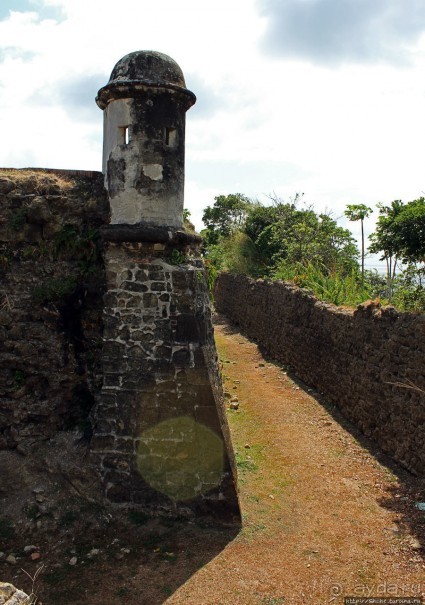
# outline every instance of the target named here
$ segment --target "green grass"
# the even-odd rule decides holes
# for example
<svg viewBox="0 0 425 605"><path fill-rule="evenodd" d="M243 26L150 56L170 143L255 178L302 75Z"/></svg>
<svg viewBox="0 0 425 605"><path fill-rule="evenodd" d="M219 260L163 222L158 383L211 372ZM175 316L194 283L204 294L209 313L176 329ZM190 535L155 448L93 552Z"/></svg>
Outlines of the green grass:
<svg viewBox="0 0 425 605"><path fill-rule="evenodd" d="M35 287L32 293L32 296L35 303L40 304L48 302L57 303L64 301L75 289L78 281L76 276L72 275L68 275L60 278L52 278Z"/></svg>
<svg viewBox="0 0 425 605"><path fill-rule="evenodd" d="M365 288L362 290L358 272L354 271L348 274L345 274L338 270L330 271L325 267L319 264L310 263L306 265L299 264L287 266L283 265L278 268L273 277L277 279L290 280L300 287L310 290L315 297L321 300L338 306L345 305L354 307L363 302L371 296L368 290L368 284L365 284Z"/></svg>

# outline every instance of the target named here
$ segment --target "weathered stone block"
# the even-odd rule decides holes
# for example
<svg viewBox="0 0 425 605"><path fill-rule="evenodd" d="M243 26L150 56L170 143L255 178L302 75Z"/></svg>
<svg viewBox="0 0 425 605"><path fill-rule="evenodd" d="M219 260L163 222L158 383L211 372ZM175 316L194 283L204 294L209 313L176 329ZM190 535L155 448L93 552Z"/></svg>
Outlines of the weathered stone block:
<svg viewBox="0 0 425 605"><path fill-rule="evenodd" d="M147 285L145 283L141 283L137 281L132 282L126 281L121 284L121 288L126 291L135 292L141 292L139 293L147 292L149 289Z"/></svg>
<svg viewBox="0 0 425 605"><path fill-rule="evenodd" d="M152 292L163 292L167 289L167 285L163 282L158 282L156 281L151 283L150 288Z"/></svg>
<svg viewBox="0 0 425 605"><path fill-rule="evenodd" d="M199 342L200 328L199 323L194 315L186 313L183 313L177 316L177 323L174 338L176 342L190 342L192 341Z"/></svg>
<svg viewBox="0 0 425 605"><path fill-rule="evenodd" d="M148 308L157 307L158 303L158 296L152 293L145 293L143 296L143 307Z"/></svg>
<svg viewBox="0 0 425 605"><path fill-rule="evenodd" d="M172 357L173 364L177 367L184 367L189 365L191 360L190 350L182 348L175 351L173 352Z"/></svg>
<svg viewBox="0 0 425 605"><path fill-rule="evenodd" d="M112 435L95 435L91 441L91 448L99 452L115 450L115 437Z"/></svg>

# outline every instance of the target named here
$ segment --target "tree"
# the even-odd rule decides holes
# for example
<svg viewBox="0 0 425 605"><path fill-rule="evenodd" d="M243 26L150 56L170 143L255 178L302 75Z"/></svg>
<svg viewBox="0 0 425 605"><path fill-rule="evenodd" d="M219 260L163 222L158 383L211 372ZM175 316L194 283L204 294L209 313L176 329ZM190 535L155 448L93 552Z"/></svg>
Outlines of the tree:
<svg viewBox="0 0 425 605"><path fill-rule="evenodd" d="M364 236L364 219L368 217L373 211L372 209L363 204L349 204L346 209L344 213L350 221L361 221L361 267L362 291L364 288L364 259L365 255Z"/></svg>
<svg viewBox="0 0 425 605"><path fill-rule="evenodd" d="M395 221L397 217L403 210L403 203L399 200L394 200L388 207L378 203L379 215L376 226L375 232L370 235L371 244L368 249L372 253L377 253L382 252L381 260L385 260L386 266L387 295L390 301L392 300L393 284L397 267L399 248L396 243L395 232Z"/></svg>
<svg viewBox="0 0 425 605"><path fill-rule="evenodd" d="M253 202L243 194L237 193L236 194L222 195L216 197L213 206L208 206L204 211L202 219L207 229L202 233L207 244L217 244L221 237L229 237L233 231L241 230L249 210L253 206Z"/></svg>
<svg viewBox="0 0 425 605"><path fill-rule="evenodd" d="M201 233L204 237L205 254L216 268L247 273L254 276L273 276L290 266L299 268L315 264L328 274L337 272L341 276L350 275L358 272L358 251L350 231L337 225L336 221L326 214L316 214L312 206L299 207L302 196L297 194L290 202L285 202L275 196L272 198L273 204L269 206L263 206L257 202L252 202L240 193L226 196L218 196L213 206L205 209L203 219L208 228Z"/></svg>
<svg viewBox="0 0 425 605"><path fill-rule="evenodd" d="M267 224L254 241L259 251L272 272L283 264L288 265L318 263L330 273L337 269L344 273L349 273L357 267L357 249L350 231L337 225L336 221L328 214L317 214L311 205L304 208L297 207L302 196L296 196L292 202L286 203L275 197L272 215L269 208L264 208ZM261 210L257 208L246 220L246 230L252 236L253 230L249 231L253 217L258 217Z"/></svg>
<svg viewBox="0 0 425 605"><path fill-rule="evenodd" d="M397 264L400 259L403 264L408 265L408 278L419 270L415 265L425 262L425 198L421 197L405 204L400 200L394 200L388 207L378 203L379 215L375 232L370 236L371 244L368 249L374 253L382 252L381 260L385 260L387 267L387 283L388 299L392 300ZM412 279L409 288L413 285Z"/></svg>
<svg viewBox="0 0 425 605"><path fill-rule="evenodd" d="M393 231L395 242L395 246L404 263L411 262L415 263L420 262L425 262L425 198L421 197L408 203L402 207L400 212L394 217Z"/></svg>

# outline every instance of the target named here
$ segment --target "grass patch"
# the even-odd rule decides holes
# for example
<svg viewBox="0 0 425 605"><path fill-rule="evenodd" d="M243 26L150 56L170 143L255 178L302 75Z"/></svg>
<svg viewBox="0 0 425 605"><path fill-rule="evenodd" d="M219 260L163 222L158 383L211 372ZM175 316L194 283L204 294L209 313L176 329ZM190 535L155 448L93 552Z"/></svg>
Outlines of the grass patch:
<svg viewBox="0 0 425 605"><path fill-rule="evenodd" d="M238 453L237 453L235 457L236 457L236 463L239 470L246 471L256 471L258 470L258 466L255 461L246 457Z"/></svg>
<svg viewBox="0 0 425 605"><path fill-rule="evenodd" d="M39 170L17 169L0 169L0 177L5 178L10 178L20 187L27 185L35 190L35 192L40 195L48 193L53 189L68 190L76 186L73 179L65 176Z"/></svg>
<svg viewBox="0 0 425 605"><path fill-rule="evenodd" d="M75 289L77 285L77 276L69 275L59 278L54 278L47 280L34 288L32 295L34 302L38 304L51 302L54 303L59 303L69 296Z"/></svg>

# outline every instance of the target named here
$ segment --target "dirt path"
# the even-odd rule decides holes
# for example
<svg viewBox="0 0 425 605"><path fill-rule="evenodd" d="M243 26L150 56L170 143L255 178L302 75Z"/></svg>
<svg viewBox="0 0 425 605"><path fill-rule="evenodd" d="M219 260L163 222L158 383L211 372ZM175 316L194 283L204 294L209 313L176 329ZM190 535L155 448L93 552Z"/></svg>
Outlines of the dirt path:
<svg viewBox="0 0 425 605"><path fill-rule="evenodd" d="M368 451L373 447L333 410L325 409L313 395L296 384L281 367L263 360L256 345L223 324L216 327L216 338L228 393L239 398L240 410L228 412L238 460L240 496L244 522L243 531L226 548L182 585L165 603L176 605L181 603L213 605L301 603L316 605L327 603L342 603L344 596L417 596L425 594L425 566L421 547L423 543L424 513L415 508L415 502L423 499L420 482L397 467L388 468L389 460L381 455L381 463Z"/></svg>

